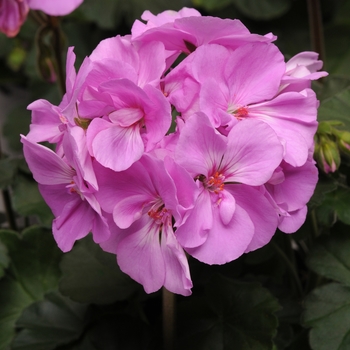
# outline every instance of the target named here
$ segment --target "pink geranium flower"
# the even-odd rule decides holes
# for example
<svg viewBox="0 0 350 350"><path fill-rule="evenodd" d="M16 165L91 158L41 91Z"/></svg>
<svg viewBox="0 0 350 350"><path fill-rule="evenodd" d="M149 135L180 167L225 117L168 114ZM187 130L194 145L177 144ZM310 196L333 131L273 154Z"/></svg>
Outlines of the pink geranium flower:
<svg viewBox="0 0 350 350"><path fill-rule="evenodd" d="M29 167L33 174L34 178L39 184L39 190L55 216L52 227L54 237L60 249L65 252L70 251L75 241L84 237L90 232L92 232L95 243L100 243L108 238L110 234L106 219L102 216L102 212L100 206L95 197L95 190L83 177L78 170L71 166L76 162L70 157L73 157L73 149L67 153L68 158L63 159L49 149L41 145L29 141L26 137L22 136L21 140L25 157Z"/></svg>
<svg viewBox="0 0 350 350"><path fill-rule="evenodd" d="M277 215L271 205L264 199L262 193L248 186L258 186L264 184L269 179L276 168L282 160L283 148L273 130L266 124L258 121L248 120L238 124L233 128L226 138L216 133L205 115L197 114L188 119L181 131L174 159L187 170L195 179L200 192L194 208L185 223L177 229L176 234L179 241L189 254L204 262L211 264L222 264L236 259L246 251L256 249L269 241L274 233L277 226Z"/></svg>
<svg viewBox="0 0 350 350"><path fill-rule="evenodd" d="M180 52L191 53L199 46L210 43L216 43L234 49L248 42L271 42L277 38L270 33L264 36L250 33L248 29L238 20L224 19L208 16L200 16L195 10L183 9L177 15L171 14L171 18L167 12L155 17L150 12L146 12L144 19L148 21L147 25L143 25L137 20L132 29L132 40L139 42L150 42L155 41L162 42L167 50Z"/></svg>
<svg viewBox="0 0 350 350"><path fill-rule="evenodd" d="M114 172L108 169L103 169L96 163L100 190L98 194L98 199L105 211L112 214L117 227L112 230L111 238L100 245L104 250L115 253L121 270L143 285L147 293L156 291L163 286L172 292L184 295L190 295L192 286L187 259L183 250L176 238L173 228L172 219L178 227L185 220L188 210L192 209L197 191L195 184L187 172L168 158L164 162L147 154L136 162L127 170L120 172Z"/></svg>
<svg viewBox="0 0 350 350"><path fill-rule="evenodd" d="M184 66L175 69L166 77L164 90L169 96L169 100L185 118L197 111L202 111L210 117L212 125L225 134L235 125L245 119L257 119L268 123L283 141L285 148L284 160L294 166L301 166L306 162L308 155L308 149L313 145L313 136L318 128L316 119L318 103L314 92L310 89L300 91L289 91L279 94L280 85L286 69L283 56L275 45L264 43L255 43L241 46L233 51L218 45L204 45L198 49L184 61Z"/></svg>

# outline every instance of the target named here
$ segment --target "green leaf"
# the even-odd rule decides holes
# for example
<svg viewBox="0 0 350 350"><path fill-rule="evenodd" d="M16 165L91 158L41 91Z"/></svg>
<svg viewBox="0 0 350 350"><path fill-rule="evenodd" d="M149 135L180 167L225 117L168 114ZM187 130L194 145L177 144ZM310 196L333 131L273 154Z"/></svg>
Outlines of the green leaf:
<svg viewBox="0 0 350 350"><path fill-rule="evenodd" d="M270 20L281 16L287 12L290 8L291 4L291 0L258 0L260 1L252 0L233 0L238 9L245 15L251 18L258 20Z"/></svg>
<svg viewBox="0 0 350 350"><path fill-rule="evenodd" d="M0 350L7 349L15 334L15 323L24 309L32 303L43 298L45 293L57 287L59 277L60 273L58 263L62 254L57 247L49 230L35 226L23 231L21 238L16 232L0 230L0 239L7 248L11 261L9 268L9 273L0 282L0 346Z"/></svg>
<svg viewBox="0 0 350 350"><path fill-rule="evenodd" d="M106 304L125 299L140 288L138 284L132 280L120 270L117 264L115 255L104 252L89 236L77 242L72 251L65 254L61 262L62 278L60 282L60 291L71 298L76 301L87 303Z"/></svg>
<svg viewBox="0 0 350 350"><path fill-rule="evenodd" d="M120 9L121 5L119 0L105 0L103 6L98 2L94 0L85 0L82 4L78 9L79 12L82 13L85 18L90 21L97 23L99 27L106 29L113 29L116 25L120 18Z"/></svg>
<svg viewBox="0 0 350 350"><path fill-rule="evenodd" d="M180 349L197 349L206 350L213 349L220 350L273 349L273 338L276 334L278 323L277 318L274 314L280 307L276 299L267 290L256 283L243 283L219 276L214 276L207 284L204 297L195 299L194 295L191 300L185 301L179 305L180 309L178 317Z"/></svg>
<svg viewBox="0 0 350 350"><path fill-rule="evenodd" d="M46 295L44 300L35 303L29 306L23 313L16 323L17 327L22 328L13 341L11 349L16 350L34 350L41 349L50 350L55 348L60 345L67 344L79 338L83 331L86 323L86 318L87 306L79 303L74 302L56 292Z"/></svg>
<svg viewBox="0 0 350 350"><path fill-rule="evenodd" d="M53 218L52 213L50 209L47 205L39 192L37 183L30 179L22 175L19 175L15 184L13 187L13 204L14 208L20 215L25 216L29 216L33 215L38 217L43 224L47 225L51 225Z"/></svg>
<svg viewBox="0 0 350 350"><path fill-rule="evenodd" d="M326 194L336 190L337 186L336 182L329 179L325 180L319 180L316 187L315 191L308 204L309 207L312 208L321 205L325 198Z"/></svg>
<svg viewBox="0 0 350 350"><path fill-rule="evenodd" d="M220 9L230 4L234 0L193 0L194 5L198 7L202 7L206 9L207 11L211 11L215 10Z"/></svg>
<svg viewBox="0 0 350 350"><path fill-rule="evenodd" d="M336 120L341 121L348 130L350 130L350 79L341 77L328 77L325 84L320 96L321 100L320 106L318 110L318 117L319 121Z"/></svg>
<svg viewBox="0 0 350 350"><path fill-rule="evenodd" d="M4 188L6 187L12 183L18 167L18 163L19 163L18 159L10 158L3 158L5 159L0 159L0 188Z"/></svg>
<svg viewBox="0 0 350 350"><path fill-rule="evenodd" d="M22 145L20 142L20 134L27 134L29 130L30 116L30 112L26 108L26 104L18 104L7 116L6 122L5 122L3 130L3 134L5 135L9 145L14 151L22 151Z"/></svg>
<svg viewBox="0 0 350 350"><path fill-rule="evenodd" d="M339 188L332 192L325 194L325 198L323 202L317 209L317 216L321 223L328 224L332 224L338 219L346 224L350 224L350 189L346 188Z"/></svg>
<svg viewBox="0 0 350 350"><path fill-rule="evenodd" d="M308 259L308 264L310 268L320 275L345 284L350 287L350 237L338 234L333 234L330 236L321 237L317 244L310 253Z"/></svg>
<svg viewBox="0 0 350 350"><path fill-rule="evenodd" d="M336 74L345 76L350 77L350 65L349 67L350 53L349 41L350 31L350 25L336 25L332 24L334 25L327 26L325 32L325 42L327 55L326 66L327 71L332 74Z"/></svg>
<svg viewBox="0 0 350 350"><path fill-rule="evenodd" d="M312 327L310 334L310 344L313 350L346 350L350 348L350 288L336 283L332 283L316 289L305 299L305 311L303 319L305 326Z"/></svg>

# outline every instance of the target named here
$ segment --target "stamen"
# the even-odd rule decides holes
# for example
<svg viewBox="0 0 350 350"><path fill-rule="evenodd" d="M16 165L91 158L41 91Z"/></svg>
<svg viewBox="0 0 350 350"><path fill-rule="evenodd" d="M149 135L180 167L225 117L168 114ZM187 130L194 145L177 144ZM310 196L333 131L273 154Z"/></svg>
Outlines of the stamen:
<svg viewBox="0 0 350 350"><path fill-rule="evenodd" d="M216 171L214 175L209 177L209 179L204 184L207 189L217 194L223 190L224 188L224 184L225 176Z"/></svg>

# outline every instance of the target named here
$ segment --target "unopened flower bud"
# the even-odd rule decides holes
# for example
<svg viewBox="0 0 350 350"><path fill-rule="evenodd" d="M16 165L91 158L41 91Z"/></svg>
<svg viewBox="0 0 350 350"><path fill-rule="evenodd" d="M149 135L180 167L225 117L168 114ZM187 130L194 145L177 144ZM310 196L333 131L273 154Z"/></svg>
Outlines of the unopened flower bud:
<svg viewBox="0 0 350 350"><path fill-rule="evenodd" d="M341 131L343 132L339 132L337 136L337 140L338 146L341 152L342 152L345 154L350 156L350 132L346 131Z"/></svg>
<svg viewBox="0 0 350 350"><path fill-rule="evenodd" d="M326 173L335 172L340 165L341 160L339 150L337 144L329 138L321 137L319 142L316 144L315 151L315 156L318 164L321 169Z"/></svg>

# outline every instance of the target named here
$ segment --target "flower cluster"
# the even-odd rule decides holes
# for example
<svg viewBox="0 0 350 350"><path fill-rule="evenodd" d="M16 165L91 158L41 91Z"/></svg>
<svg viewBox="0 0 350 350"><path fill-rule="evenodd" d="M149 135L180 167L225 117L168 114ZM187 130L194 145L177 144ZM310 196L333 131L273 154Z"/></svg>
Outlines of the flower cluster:
<svg viewBox="0 0 350 350"><path fill-rule="evenodd" d="M29 10L40 10L49 15L56 16L61 16L69 14L79 6L80 6L83 0L59 0L61 1L53 0L0 0L0 32L5 33L8 37L12 37L16 36L27 17Z"/></svg>
<svg viewBox="0 0 350 350"><path fill-rule="evenodd" d="M55 215L53 233L59 247L65 252L71 249L75 241L92 232L93 239L106 251L116 254L120 269L143 285L146 292L154 292L163 286L172 292L187 295L191 294L192 283L186 253L207 264L223 264L268 244L277 228L286 233L295 232L305 220L308 202L316 185L318 173L312 158L318 101L310 86L312 81L328 74L317 71L323 66L314 52L303 52L286 61L273 42L276 38L271 33L264 36L250 33L240 21L201 16L195 9L183 8L180 12L166 11L156 16L147 11L133 26L131 35L114 37L102 41L76 72L74 66L75 56L71 47L68 51L66 70L66 93L59 105L55 106L45 100L37 100L27 107L33 112L29 135L22 137L25 157L43 196ZM57 144L54 152L38 143L44 141Z"/></svg>

